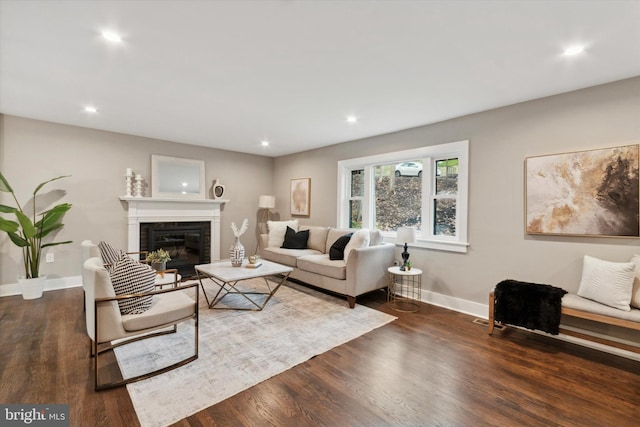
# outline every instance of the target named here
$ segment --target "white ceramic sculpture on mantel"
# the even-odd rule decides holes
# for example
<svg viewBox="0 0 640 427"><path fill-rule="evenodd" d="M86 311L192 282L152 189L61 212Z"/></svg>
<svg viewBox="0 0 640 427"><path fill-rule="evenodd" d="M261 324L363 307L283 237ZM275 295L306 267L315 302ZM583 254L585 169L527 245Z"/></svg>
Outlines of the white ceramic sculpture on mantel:
<svg viewBox="0 0 640 427"><path fill-rule="evenodd" d="M216 178L213 182L212 187L212 191L213 199L219 199L223 197L225 189L225 186L219 182L220 181Z"/></svg>
<svg viewBox="0 0 640 427"><path fill-rule="evenodd" d="M134 192L134 197L140 198L144 197L143 183L143 179L141 175L137 174L135 177Z"/></svg>
<svg viewBox="0 0 640 427"><path fill-rule="evenodd" d="M131 197L133 193L133 182L134 174L131 168L127 168L125 177L126 179L126 197Z"/></svg>

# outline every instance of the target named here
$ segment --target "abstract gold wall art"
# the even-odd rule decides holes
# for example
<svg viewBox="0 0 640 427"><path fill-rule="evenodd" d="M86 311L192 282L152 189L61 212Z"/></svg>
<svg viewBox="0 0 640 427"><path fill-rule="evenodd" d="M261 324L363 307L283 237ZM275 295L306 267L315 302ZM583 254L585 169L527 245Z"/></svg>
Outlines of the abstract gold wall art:
<svg viewBox="0 0 640 427"><path fill-rule="evenodd" d="M526 158L525 165L526 192L525 199L526 233L534 234L633 237L640 237L639 167L640 145L624 146Z"/></svg>

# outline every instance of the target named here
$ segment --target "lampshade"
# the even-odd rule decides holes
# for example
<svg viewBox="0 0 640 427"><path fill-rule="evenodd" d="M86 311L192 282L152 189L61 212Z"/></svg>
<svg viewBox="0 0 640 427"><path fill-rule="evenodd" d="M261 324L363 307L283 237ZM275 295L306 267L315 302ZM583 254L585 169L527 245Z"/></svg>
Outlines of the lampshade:
<svg viewBox="0 0 640 427"><path fill-rule="evenodd" d="M400 244L409 243L415 243L416 239L416 232L415 228L411 227L399 227L397 230L396 242Z"/></svg>
<svg viewBox="0 0 640 427"><path fill-rule="evenodd" d="M275 197L270 195L260 195L259 198L259 208L264 209L271 209L275 208Z"/></svg>

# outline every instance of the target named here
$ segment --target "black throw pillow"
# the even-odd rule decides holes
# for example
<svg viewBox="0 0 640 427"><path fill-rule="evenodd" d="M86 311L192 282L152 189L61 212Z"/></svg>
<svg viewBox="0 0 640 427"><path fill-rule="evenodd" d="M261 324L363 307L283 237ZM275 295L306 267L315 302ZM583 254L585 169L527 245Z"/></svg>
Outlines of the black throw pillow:
<svg viewBox="0 0 640 427"><path fill-rule="evenodd" d="M340 237L334 242L330 248L329 255L330 260L344 260L344 251L346 246L349 242L353 234L354 233L350 233Z"/></svg>
<svg viewBox="0 0 640 427"><path fill-rule="evenodd" d="M287 226L287 227L283 244L280 248L293 249L307 249L307 243L309 236L309 230L299 231L301 232L295 232L291 227Z"/></svg>

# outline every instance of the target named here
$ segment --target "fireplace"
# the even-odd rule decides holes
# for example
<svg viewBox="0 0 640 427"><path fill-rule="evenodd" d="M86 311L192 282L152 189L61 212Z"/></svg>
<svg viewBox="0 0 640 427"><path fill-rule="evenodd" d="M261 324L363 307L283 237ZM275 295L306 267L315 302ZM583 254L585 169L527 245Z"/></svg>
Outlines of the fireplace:
<svg viewBox="0 0 640 427"><path fill-rule="evenodd" d="M181 275L188 277L194 275L193 266L220 260L220 218L221 206L227 200L191 199L140 198L126 196L119 199L128 205L128 252L136 252L142 250L152 250L161 247L170 253L172 260L166 268L178 268ZM173 262L174 254L177 260Z"/></svg>
<svg viewBox="0 0 640 427"><path fill-rule="evenodd" d="M175 268L183 278L195 276L195 265L210 263L210 228L208 222L160 222L156 223L140 223L140 251L151 251L163 249L169 253L171 259L166 266L169 270Z"/></svg>

